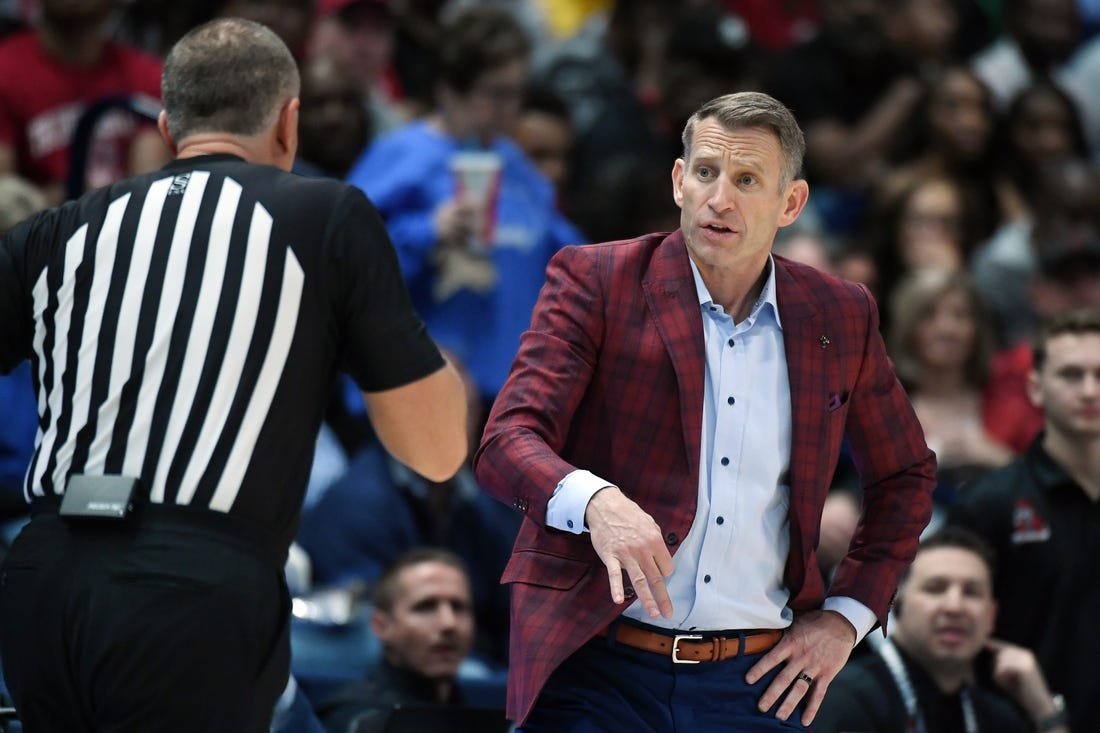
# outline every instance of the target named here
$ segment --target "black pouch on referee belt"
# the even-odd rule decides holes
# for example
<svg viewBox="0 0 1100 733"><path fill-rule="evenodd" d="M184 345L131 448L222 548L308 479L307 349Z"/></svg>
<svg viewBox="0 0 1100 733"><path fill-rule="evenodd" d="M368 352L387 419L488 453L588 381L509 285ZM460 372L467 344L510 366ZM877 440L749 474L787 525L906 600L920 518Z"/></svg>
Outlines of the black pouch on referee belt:
<svg viewBox="0 0 1100 733"><path fill-rule="evenodd" d="M138 479L124 476L97 476L78 474L70 478L60 504L59 515L69 521L124 522L132 511L134 495L138 484Z"/></svg>

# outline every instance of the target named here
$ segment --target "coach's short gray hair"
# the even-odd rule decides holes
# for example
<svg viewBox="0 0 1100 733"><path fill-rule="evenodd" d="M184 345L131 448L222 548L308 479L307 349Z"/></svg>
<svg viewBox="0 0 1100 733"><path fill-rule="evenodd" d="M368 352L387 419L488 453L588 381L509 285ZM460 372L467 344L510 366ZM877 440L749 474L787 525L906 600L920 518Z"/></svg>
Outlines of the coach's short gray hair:
<svg viewBox="0 0 1100 733"><path fill-rule="evenodd" d="M761 92L740 92L720 96L706 103L695 112L686 123L682 134L683 158L688 161L695 128L703 119L714 118L729 130L760 127L770 128L777 136L784 159L784 168L779 187L783 190L800 175L805 151L805 141L803 133L793 113L775 98Z"/></svg>

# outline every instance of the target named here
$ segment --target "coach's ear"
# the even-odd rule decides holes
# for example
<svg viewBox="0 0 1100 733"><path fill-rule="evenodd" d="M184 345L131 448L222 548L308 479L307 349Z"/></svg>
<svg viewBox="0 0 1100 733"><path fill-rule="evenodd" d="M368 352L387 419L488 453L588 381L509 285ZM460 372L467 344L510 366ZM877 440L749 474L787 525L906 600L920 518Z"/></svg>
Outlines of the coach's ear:
<svg viewBox="0 0 1100 733"><path fill-rule="evenodd" d="M176 142L173 138L168 128L167 115L165 110L161 110L158 117L157 124L160 134L173 157L177 156L178 150Z"/></svg>

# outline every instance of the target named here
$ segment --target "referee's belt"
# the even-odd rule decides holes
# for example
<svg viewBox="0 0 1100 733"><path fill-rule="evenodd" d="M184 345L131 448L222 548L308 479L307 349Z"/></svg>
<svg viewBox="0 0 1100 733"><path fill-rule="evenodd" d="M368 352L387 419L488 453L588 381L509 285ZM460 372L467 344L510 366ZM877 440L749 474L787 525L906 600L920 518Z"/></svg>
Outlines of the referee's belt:
<svg viewBox="0 0 1100 733"><path fill-rule="evenodd" d="M768 650L775 646L783 636L783 630L767 630L730 636L670 632L663 633L621 623L617 623L599 631L598 636L609 637L616 643L669 657L675 663L694 663L723 660L743 655L757 654Z"/></svg>
<svg viewBox="0 0 1100 733"><path fill-rule="evenodd" d="M134 525L145 528L172 527L223 539L252 554L277 569L282 570L292 538L285 538L253 521L223 512L196 506L151 502L143 498L135 498L133 514L129 522L93 524L82 525L81 531L94 531L98 527L106 531L116 532ZM30 506L30 512L33 518L40 515L57 516L62 497L58 494L44 497L35 497Z"/></svg>

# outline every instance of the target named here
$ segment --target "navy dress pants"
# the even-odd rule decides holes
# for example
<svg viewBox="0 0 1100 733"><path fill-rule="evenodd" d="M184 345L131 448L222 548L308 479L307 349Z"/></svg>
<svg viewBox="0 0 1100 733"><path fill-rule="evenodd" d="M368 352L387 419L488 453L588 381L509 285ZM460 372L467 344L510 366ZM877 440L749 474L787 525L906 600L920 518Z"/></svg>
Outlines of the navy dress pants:
<svg viewBox="0 0 1100 733"><path fill-rule="evenodd" d="M695 664L674 664L669 656L636 649L596 636L556 669L544 688L532 712L518 733L714 733L725 732L806 731L799 721L804 708L800 704L787 722L776 718L773 710L761 714L756 705L782 665L751 686L745 682L745 674L766 652L735 657L721 661Z"/></svg>

